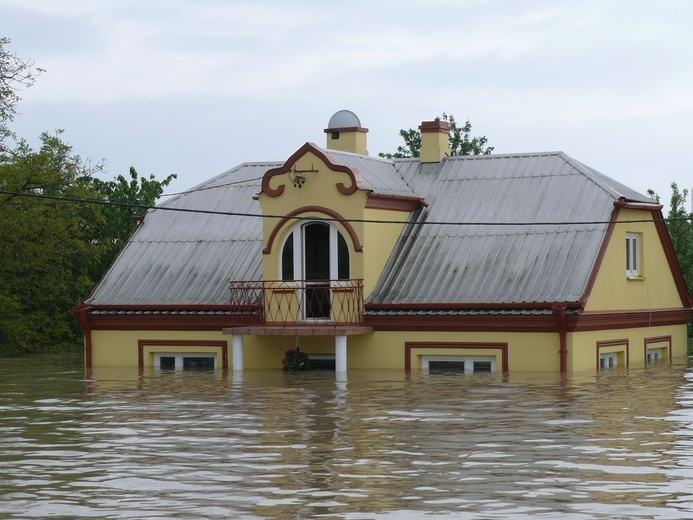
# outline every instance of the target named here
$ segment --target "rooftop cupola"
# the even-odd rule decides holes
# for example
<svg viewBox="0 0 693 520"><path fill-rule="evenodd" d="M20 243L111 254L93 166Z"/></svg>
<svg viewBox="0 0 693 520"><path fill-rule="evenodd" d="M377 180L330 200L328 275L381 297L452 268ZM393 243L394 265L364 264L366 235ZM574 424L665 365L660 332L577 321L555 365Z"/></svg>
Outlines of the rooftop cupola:
<svg viewBox="0 0 693 520"><path fill-rule="evenodd" d="M328 127L324 130L327 135L327 149L336 150L355 153L368 156L366 135L369 130L362 127L359 118L352 112L348 110L340 110L331 117L328 123Z"/></svg>
<svg viewBox="0 0 693 520"><path fill-rule="evenodd" d="M451 152L449 145L450 125L446 122L438 120L423 122L419 127L421 135L420 161L423 163L436 163L441 161L445 156L449 156Z"/></svg>

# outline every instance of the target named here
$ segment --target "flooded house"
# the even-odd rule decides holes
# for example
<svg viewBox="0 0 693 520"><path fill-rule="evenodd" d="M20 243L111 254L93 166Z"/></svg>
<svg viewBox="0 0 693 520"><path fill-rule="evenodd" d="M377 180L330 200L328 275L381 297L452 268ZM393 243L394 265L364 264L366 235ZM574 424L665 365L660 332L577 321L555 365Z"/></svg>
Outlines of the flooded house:
<svg viewBox="0 0 693 520"><path fill-rule="evenodd" d="M692 305L663 220L661 205L561 152L449 157L447 122L435 120L421 123L421 152L419 158L387 159L367 155L367 131L353 112L342 110L327 123L325 148L309 142L283 161L242 164L152 208L94 291L74 312L85 334L85 365L232 370L281 368L285 352L298 346L317 365L341 372L352 369L457 370L467 373L530 371L570 372L663 363L686 358L687 323L693 316Z"/></svg>

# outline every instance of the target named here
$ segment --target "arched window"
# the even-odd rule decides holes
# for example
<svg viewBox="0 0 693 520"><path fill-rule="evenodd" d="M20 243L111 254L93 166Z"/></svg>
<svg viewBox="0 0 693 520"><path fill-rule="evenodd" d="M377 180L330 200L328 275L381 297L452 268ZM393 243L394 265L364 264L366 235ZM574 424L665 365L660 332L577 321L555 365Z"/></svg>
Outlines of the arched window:
<svg viewBox="0 0 693 520"><path fill-rule="evenodd" d="M346 240L335 226L322 222L308 222L299 225L289 233L282 247L281 260L281 279L285 281L302 280L345 280L350 278L350 261L349 248Z"/></svg>
<svg viewBox="0 0 693 520"><path fill-rule="evenodd" d="M297 226L288 234L281 251L281 276L283 281L303 281L301 296L302 315L306 319L330 319L331 311L332 284L334 280L346 280L350 278L350 260L348 243L336 227L324 222L306 222Z"/></svg>

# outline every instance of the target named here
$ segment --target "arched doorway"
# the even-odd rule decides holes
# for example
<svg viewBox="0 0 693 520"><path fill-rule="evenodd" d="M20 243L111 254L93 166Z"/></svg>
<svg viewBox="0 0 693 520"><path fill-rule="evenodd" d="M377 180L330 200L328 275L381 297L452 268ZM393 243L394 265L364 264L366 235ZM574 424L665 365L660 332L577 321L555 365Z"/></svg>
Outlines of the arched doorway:
<svg viewBox="0 0 693 520"><path fill-rule="evenodd" d="M304 284L301 301L302 318L308 320L327 320L331 318L332 295L331 288L336 281L349 279L350 271L349 248L343 236L335 226L328 223L311 221L297 225L289 234L282 247L281 272L283 281L299 281Z"/></svg>

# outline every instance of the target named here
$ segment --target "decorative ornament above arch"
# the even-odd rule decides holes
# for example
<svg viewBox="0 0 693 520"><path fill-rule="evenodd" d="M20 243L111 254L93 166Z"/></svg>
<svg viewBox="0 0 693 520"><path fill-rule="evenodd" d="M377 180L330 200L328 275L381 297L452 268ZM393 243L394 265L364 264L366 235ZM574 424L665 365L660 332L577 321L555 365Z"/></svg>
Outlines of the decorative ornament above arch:
<svg viewBox="0 0 693 520"><path fill-rule="evenodd" d="M297 161L309 152L313 154L325 163L330 170L347 174L351 181L349 185L340 182L335 184L338 192L344 195L351 195L360 188L364 189L364 184L360 172L347 166L334 163L330 155L313 143L306 143L287 159L287 161L280 167L268 170L264 175L262 181L262 193L272 197L278 197L282 195L286 185L283 184L274 189L270 185L270 180L274 177L289 173Z"/></svg>
<svg viewBox="0 0 693 520"><path fill-rule="evenodd" d="M263 255L269 255L272 251L273 244L278 234L284 226L291 221L296 220L292 217L307 213L318 213L323 214L332 219L338 219L349 235L354 246L354 252L363 252L363 247L359 240L358 236L355 231L350 222L346 221L343 216L328 208L317 206L306 206L295 210L288 214L279 221L270 234L267 245L262 251Z"/></svg>

